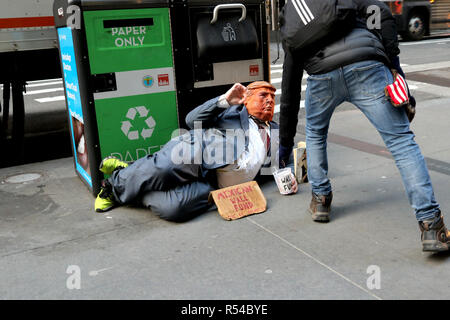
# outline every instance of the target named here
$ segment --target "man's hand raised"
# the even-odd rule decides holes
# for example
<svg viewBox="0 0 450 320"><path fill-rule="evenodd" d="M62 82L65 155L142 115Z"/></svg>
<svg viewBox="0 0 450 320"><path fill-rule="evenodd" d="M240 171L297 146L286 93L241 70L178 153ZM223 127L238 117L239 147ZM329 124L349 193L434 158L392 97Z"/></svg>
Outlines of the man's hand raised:
<svg viewBox="0 0 450 320"><path fill-rule="evenodd" d="M225 97L230 106L234 105L238 105L243 103L245 98L245 94L247 90L246 87L239 83L235 83L225 94Z"/></svg>

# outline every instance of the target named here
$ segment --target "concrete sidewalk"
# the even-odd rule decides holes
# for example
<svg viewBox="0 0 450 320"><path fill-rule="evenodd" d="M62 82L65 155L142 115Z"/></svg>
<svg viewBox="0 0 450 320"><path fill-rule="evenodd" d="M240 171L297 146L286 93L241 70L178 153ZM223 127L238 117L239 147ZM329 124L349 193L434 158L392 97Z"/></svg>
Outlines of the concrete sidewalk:
<svg viewBox="0 0 450 320"><path fill-rule="evenodd" d="M375 130L358 110L335 112L330 129L329 155L330 175L334 189L332 220L327 224L314 223L306 210L311 197L309 185L301 185L299 194L281 197L273 181L261 186L269 204L266 212L231 222L223 220L216 211L209 212L191 221L180 224L163 221L147 210L121 207L104 214L94 213L94 198L74 172L72 159L68 158L0 170L0 299L402 299L450 299L450 253L432 254L422 253L418 225L408 203L396 165L383 150L383 143ZM417 114L412 126L427 161L433 165L430 171L437 199L450 226L450 176L450 131L447 126L450 115L450 98L419 102ZM68 290L67 282L71 275L67 271L69 266L76 266L81 273L81 289ZM379 267L381 288L372 290L367 287L371 266ZM25 183L6 182L9 177L24 173L39 173L41 178ZM297 140L304 140L301 118Z"/></svg>

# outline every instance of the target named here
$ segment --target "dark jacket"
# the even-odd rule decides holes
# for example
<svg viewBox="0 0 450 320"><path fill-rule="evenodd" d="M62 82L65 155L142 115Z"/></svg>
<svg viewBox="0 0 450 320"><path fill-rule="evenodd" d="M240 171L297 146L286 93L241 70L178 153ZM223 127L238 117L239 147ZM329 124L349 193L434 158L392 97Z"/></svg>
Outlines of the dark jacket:
<svg viewBox="0 0 450 320"><path fill-rule="evenodd" d="M380 61L392 68L391 60L399 54L396 23L387 5L377 0L353 0L357 8L357 20L353 29L344 37L330 41L320 47L311 48L297 52L291 52L288 47L283 44L285 55L283 67L282 88L282 94L280 104L280 145L289 148L293 147L296 130L301 93L301 85L304 69L309 74L322 74L346 65L361 61L370 60ZM372 14L366 10L372 5L380 6L381 20L381 30L368 30L366 26L366 18Z"/></svg>

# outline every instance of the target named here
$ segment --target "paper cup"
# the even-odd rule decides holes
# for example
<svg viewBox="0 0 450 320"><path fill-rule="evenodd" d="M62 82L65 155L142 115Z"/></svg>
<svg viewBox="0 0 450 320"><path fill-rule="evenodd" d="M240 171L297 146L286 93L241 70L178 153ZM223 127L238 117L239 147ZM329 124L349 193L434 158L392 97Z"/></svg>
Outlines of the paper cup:
<svg viewBox="0 0 450 320"><path fill-rule="evenodd" d="M291 168L285 168L274 171L273 173L276 183L279 189L279 192L284 195L293 193L293 192L292 188L295 182L294 181L294 176L293 176Z"/></svg>

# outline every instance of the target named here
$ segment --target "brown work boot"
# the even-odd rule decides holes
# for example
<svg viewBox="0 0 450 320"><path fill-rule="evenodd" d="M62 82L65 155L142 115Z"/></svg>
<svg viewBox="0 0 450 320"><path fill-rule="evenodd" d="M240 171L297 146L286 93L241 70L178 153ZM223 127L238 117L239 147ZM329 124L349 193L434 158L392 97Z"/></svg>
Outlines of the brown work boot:
<svg viewBox="0 0 450 320"><path fill-rule="evenodd" d="M419 227L421 231L421 239L423 247L423 252L438 252L445 251L449 250L450 242L450 234L444 224L443 217L439 211L434 219L431 220L419 221Z"/></svg>
<svg viewBox="0 0 450 320"><path fill-rule="evenodd" d="M319 222L329 222L329 213L331 209L332 193L331 191L328 195L318 195L313 192L312 193L312 199L310 205L309 212L311 213L312 217L313 220Z"/></svg>

